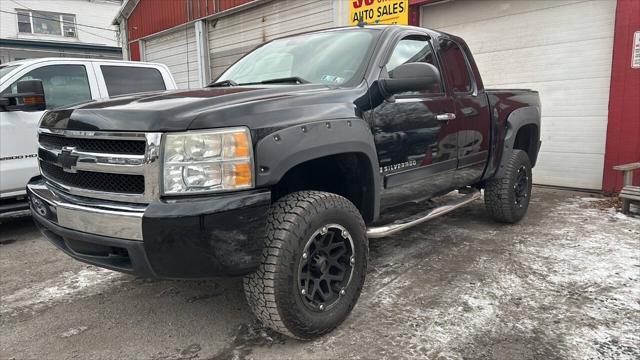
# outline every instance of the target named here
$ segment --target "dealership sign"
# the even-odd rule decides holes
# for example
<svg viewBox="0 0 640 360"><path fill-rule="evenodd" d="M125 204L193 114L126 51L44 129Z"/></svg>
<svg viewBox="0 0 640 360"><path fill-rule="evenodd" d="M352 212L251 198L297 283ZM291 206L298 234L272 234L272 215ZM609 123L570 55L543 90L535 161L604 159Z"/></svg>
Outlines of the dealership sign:
<svg viewBox="0 0 640 360"><path fill-rule="evenodd" d="M395 24L408 25L408 13L409 9L408 0L350 0L350 25L357 25L361 22L368 24Z"/></svg>

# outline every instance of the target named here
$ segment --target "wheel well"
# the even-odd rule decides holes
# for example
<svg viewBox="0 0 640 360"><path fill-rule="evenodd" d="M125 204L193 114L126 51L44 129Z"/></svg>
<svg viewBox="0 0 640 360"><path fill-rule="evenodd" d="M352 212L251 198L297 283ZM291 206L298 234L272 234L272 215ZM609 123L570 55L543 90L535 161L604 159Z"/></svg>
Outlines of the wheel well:
<svg viewBox="0 0 640 360"><path fill-rule="evenodd" d="M531 162L532 166L535 165L537 156L537 150L539 135L539 131L537 126L533 124L529 124L523 126L519 129L517 134L515 140L513 148L525 151L528 155Z"/></svg>
<svg viewBox="0 0 640 360"><path fill-rule="evenodd" d="M277 184L272 189L272 200L275 201L290 193L305 190L314 190L335 193L348 199L356 206L367 223L373 220L374 214L374 192L373 169L366 155L359 153L342 153L318 158L301 163L287 171Z"/></svg>

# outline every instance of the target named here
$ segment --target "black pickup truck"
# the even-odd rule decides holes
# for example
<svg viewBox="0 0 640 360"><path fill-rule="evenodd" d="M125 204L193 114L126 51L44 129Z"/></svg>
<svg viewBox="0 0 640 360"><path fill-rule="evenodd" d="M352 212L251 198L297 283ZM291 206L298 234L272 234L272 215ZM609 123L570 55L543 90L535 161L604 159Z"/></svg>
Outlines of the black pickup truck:
<svg viewBox="0 0 640 360"><path fill-rule="evenodd" d="M364 26L307 33L268 42L243 57L205 89L141 94L92 102L44 113L39 130L39 162L42 176L27 185L33 217L44 235L61 250L81 261L138 276L177 279L244 276L244 287L250 308L265 325L290 336L306 339L324 334L339 325L353 309L364 283L368 256L368 239L387 236L445 213L483 196L487 211L497 221L515 223L525 215L530 200L532 175L540 145L540 105L538 93L530 90L485 90L470 50L461 38L432 30L403 26ZM397 219L397 207L413 203L419 211ZM433 207L421 206L435 198L446 200Z"/></svg>

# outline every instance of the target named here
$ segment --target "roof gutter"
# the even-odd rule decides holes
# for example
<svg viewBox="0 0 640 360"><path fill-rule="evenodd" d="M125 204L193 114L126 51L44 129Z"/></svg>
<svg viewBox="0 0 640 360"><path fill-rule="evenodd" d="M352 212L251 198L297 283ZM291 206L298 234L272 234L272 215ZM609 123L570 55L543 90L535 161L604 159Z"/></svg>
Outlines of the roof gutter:
<svg viewBox="0 0 640 360"><path fill-rule="evenodd" d="M117 14L112 21L112 25L119 25L122 19L128 19L128 18L131 14L140 1L141 0L125 0L123 4L120 8Z"/></svg>

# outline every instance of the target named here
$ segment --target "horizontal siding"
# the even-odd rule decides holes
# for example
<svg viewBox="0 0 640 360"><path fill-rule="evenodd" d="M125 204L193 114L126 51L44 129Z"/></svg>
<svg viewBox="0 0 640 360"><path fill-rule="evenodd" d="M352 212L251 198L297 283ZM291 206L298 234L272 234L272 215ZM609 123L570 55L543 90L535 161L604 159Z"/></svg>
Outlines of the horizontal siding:
<svg viewBox="0 0 640 360"><path fill-rule="evenodd" d="M610 44L603 45L600 39L540 46L534 48L510 49L505 51L474 55L480 71L486 86L503 86L509 84L527 82L540 83L553 81L610 78L611 68L611 56L612 48Z"/></svg>
<svg viewBox="0 0 640 360"><path fill-rule="evenodd" d="M132 41L179 25L188 22L188 16L187 3L183 0L164 0L160 1L154 0L140 0L129 17L127 23L128 33L128 40Z"/></svg>
<svg viewBox="0 0 640 360"><path fill-rule="evenodd" d="M534 179L535 183L595 189L601 188L607 124L615 5L615 0L591 1L560 0L530 1L472 1L458 0L447 4L427 6L423 8L422 26L437 29L463 37L470 47L487 88L531 88L539 91L542 103L542 121L541 136L543 143Z"/></svg>
<svg viewBox="0 0 640 360"><path fill-rule="evenodd" d="M195 32L193 26L190 26L187 30L183 29L174 32L149 39L145 43L145 53L149 56L156 58L162 58L178 54L182 54L191 49L195 49L196 45Z"/></svg>
<svg viewBox="0 0 640 360"><path fill-rule="evenodd" d="M216 10L216 12L220 12L231 9L238 6L248 3L255 0L217 0L217 3L219 7L220 8ZM215 0L209 0L212 2Z"/></svg>
<svg viewBox="0 0 640 360"><path fill-rule="evenodd" d="M275 2L243 12L235 16L231 16L221 19L213 31L210 41L216 41L216 47L234 45L233 41L239 35L258 44L285 35L313 30L322 25L333 21L332 17L326 15L331 13L330 1L318 2L306 0L293 1L289 0L284 2ZM318 6L322 4L327 6Z"/></svg>
<svg viewBox="0 0 640 360"><path fill-rule="evenodd" d="M49 40L64 43L74 43L97 44L117 47L121 46L115 31L118 28L111 25L113 18L117 15L120 6L117 2L62 0L51 1L37 0L0 0L0 38L7 39L21 39L38 41ZM94 27L77 25L76 30L77 39L59 36L48 36L40 34L18 34L18 29L16 9L31 9L39 11L47 11L61 13L75 14L77 24L89 25ZM32 52L28 55L22 54L29 57L58 56L51 54ZM23 57L16 52L16 57ZM9 51L5 46L1 49Z"/></svg>
<svg viewBox="0 0 640 360"><path fill-rule="evenodd" d="M190 26L186 29L179 30L151 38L145 41L145 61L162 63L168 66L176 82L178 88L192 88L199 87L197 61L197 53L194 27Z"/></svg>
<svg viewBox="0 0 640 360"><path fill-rule="evenodd" d="M606 117L608 114L608 98L599 96L603 93L607 91L609 87L609 79L605 78L597 78L595 79L586 79L555 81L550 81L538 83L515 83L505 84L504 88L534 88L544 96L544 102L542 105L542 117L549 117L554 116L561 117L566 117L575 116L580 117L597 116Z"/></svg>
<svg viewBox="0 0 640 360"><path fill-rule="evenodd" d="M241 58L244 55L256 47L254 46L236 47L228 50L212 53L210 62L211 64L211 68L212 80L219 75L231 65ZM215 61L213 60L215 55Z"/></svg>
<svg viewBox="0 0 640 360"><path fill-rule="evenodd" d="M209 26L210 55L211 73L213 79L217 76L248 51L262 43L276 38L293 34L332 27L334 23L332 0L282 0L267 3L217 20Z"/></svg>
<svg viewBox="0 0 640 360"><path fill-rule="evenodd" d="M548 118L545 124L545 142L544 151L547 152L587 154L596 155L603 153L605 146L605 139L600 135L606 131L607 121L607 116L599 116L579 117L575 117L558 117ZM583 144L581 147L575 147L576 142ZM568 128L576 129L576 131L564 131Z"/></svg>
<svg viewBox="0 0 640 360"><path fill-rule="evenodd" d="M225 11L251 2L255 0L140 0L129 17L127 24L129 41L133 41L145 37L164 31L188 22L194 20ZM98 6L93 4L90 6Z"/></svg>
<svg viewBox="0 0 640 360"><path fill-rule="evenodd" d="M456 4L440 4L436 3L423 8L423 18L421 26L436 29L443 29L447 27L463 26L482 22L485 24L489 21L494 21L498 19L514 19L513 15L519 15L529 13L534 13L547 9L579 3L584 2L584 0L528 0L524 1L514 0L510 1L500 0L455 0ZM454 16L448 15L455 12ZM445 16L435 16L438 15L447 15Z"/></svg>
<svg viewBox="0 0 640 360"><path fill-rule="evenodd" d="M539 163L534 170L534 178L535 182L540 184L599 190L602 179L602 170L604 163L604 159L601 155L595 154L585 154L561 152L555 152L541 151L538 160Z"/></svg>

